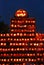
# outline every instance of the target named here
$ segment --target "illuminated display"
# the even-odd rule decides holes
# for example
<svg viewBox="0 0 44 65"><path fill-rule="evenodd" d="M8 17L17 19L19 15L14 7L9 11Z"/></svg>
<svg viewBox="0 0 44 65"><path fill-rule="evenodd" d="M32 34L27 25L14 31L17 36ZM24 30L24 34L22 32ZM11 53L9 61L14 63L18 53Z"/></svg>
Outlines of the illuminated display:
<svg viewBox="0 0 44 65"><path fill-rule="evenodd" d="M22 9L18 10L17 10L15 14L16 17L27 17L27 11L26 11Z"/></svg>
<svg viewBox="0 0 44 65"><path fill-rule="evenodd" d="M35 22L35 18L31 18L27 17L28 15L27 11L23 10L24 9L20 9L16 11L15 16L16 18L11 19L10 29L10 33L2 34L0 34L0 65L44 65L44 34L38 33L36 33L36 27Z"/></svg>

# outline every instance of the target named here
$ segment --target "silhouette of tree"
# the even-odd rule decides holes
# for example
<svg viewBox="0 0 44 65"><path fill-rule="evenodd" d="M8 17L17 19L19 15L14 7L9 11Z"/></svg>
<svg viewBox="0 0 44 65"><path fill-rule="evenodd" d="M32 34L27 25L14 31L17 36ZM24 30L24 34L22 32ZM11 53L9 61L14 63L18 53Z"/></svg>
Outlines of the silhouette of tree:
<svg viewBox="0 0 44 65"><path fill-rule="evenodd" d="M3 21L1 22L0 23L0 33L5 33L9 32L9 26L8 25L4 23L4 21Z"/></svg>

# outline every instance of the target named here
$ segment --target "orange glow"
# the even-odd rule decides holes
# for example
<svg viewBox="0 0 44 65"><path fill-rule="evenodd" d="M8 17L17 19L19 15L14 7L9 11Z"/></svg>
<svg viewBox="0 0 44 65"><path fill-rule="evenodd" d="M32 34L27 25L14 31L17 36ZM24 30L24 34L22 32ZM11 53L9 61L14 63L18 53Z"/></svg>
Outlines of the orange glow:
<svg viewBox="0 0 44 65"><path fill-rule="evenodd" d="M37 34L35 29L36 29L35 23L35 19L34 18L30 18L30 16L28 19L28 15L27 11L26 11L22 9L18 10L17 10L15 14L15 16L12 20L11 18L10 31L9 33L3 33L5 34L0 33L0 65L12 65L13 62L13 65L27 65L25 64L29 63L29 65L36 65L36 63L40 63L37 65L43 65L44 61L44 34L38 33Z"/></svg>
<svg viewBox="0 0 44 65"><path fill-rule="evenodd" d="M8 32L6 35L9 36Z"/></svg>
<svg viewBox="0 0 44 65"><path fill-rule="evenodd" d="M27 16L27 12L25 10L21 9L19 10L17 10L15 14L16 17L26 17Z"/></svg>
<svg viewBox="0 0 44 65"><path fill-rule="evenodd" d="M14 27L13 23L11 26L12 27Z"/></svg>

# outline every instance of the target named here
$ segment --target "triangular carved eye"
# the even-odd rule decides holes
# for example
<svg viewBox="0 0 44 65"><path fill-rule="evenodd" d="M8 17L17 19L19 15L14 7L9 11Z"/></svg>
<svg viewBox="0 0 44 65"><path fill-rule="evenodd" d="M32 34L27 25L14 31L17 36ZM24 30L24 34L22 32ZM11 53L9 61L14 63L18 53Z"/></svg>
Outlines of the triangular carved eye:
<svg viewBox="0 0 44 65"><path fill-rule="evenodd" d="M18 17L27 17L27 11L23 10L24 9L20 9L16 11L15 16Z"/></svg>

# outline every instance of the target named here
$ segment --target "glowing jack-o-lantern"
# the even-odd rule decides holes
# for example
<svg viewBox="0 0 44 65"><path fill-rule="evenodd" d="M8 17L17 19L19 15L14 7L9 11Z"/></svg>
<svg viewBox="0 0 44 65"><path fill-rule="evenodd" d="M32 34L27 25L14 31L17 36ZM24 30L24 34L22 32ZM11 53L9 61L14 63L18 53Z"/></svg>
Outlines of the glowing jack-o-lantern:
<svg viewBox="0 0 44 65"><path fill-rule="evenodd" d="M27 11L23 10L24 9L20 9L16 11L15 16L18 17L27 17L28 15Z"/></svg>

